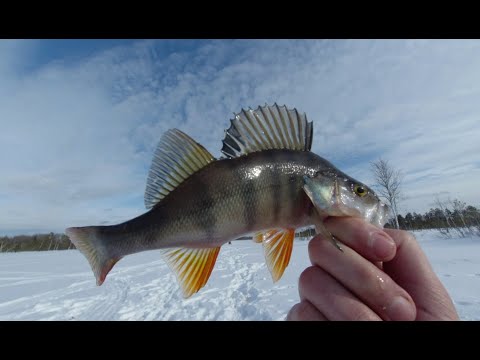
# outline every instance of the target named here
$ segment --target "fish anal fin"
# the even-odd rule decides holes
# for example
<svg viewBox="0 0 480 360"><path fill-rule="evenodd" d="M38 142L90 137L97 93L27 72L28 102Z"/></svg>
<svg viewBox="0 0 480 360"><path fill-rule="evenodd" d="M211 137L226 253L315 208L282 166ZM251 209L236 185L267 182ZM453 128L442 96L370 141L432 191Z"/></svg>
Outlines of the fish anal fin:
<svg viewBox="0 0 480 360"><path fill-rule="evenodd" d="M219 246L215 248L171 248L162 250L162 254L167 263L175 274L178 282L182 289L184 298L187 298L200 290L208 281L216 261L220 248Z"/></svg>
<svg viewBox="0 0 480 360"><path fill-rule="evenodd" d="M295 234L295 229L289 228L285 229L272 229L264 231L258 237L262 237L265 259L273 280L275 282L281 279L285 270L289 263L292 251Z"/></svg>

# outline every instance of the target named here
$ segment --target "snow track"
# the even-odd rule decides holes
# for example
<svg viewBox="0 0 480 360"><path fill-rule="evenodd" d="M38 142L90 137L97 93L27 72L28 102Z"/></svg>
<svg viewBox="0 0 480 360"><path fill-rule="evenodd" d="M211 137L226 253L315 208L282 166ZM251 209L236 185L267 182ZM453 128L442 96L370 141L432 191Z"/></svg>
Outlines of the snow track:
<svg viewBox="0 0 480 360"><path fill-rule="evenodd" d="M102 286L96 286L94 277L87 262L78 251L10 253L0 253L0 320L283 320L291 307L299 301L297 283L300 273L309 265L307 241L297 241L294 246L291 262L280 281L274 285L264 261L262 246L250 241L239 241L222 247L216 265L206 286L189 299L184 299L173 275L157 251L146 252L126 257L115 266ZM462 320L480 320L480 239L440 239L432 232L415 233L437 272L452 296Z"/></svg>

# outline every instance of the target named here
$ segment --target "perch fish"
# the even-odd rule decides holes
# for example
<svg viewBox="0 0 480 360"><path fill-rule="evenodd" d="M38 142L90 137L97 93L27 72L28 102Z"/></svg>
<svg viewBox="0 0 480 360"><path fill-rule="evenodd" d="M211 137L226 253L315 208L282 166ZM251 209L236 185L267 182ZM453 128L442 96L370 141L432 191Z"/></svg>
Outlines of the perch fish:
<svg viewBox="0 0 480 360"><path fill-rule="evenodd" d="M175 274L186 298L197 292L208 282L222 245L247 234L254 234L254 241L262 243L266 263L274 282L281 278L290 260L296 228L314 225L317 232L326 233L321 223L327 216L350 216L359 217L382 228L388 218L388 208L368 186L342 172L327 160L311 152L313 127L303 112L276 105L244 110L234 116L223 140L222 158L216 159L201 145L177 128L164 133L157 146L148 176L144 200L148 211L135 218L117 225L76 227L66 228L66 233L79 251L88 259L99 286L115 264L126 255L160 248L164 258Z"/></svg>

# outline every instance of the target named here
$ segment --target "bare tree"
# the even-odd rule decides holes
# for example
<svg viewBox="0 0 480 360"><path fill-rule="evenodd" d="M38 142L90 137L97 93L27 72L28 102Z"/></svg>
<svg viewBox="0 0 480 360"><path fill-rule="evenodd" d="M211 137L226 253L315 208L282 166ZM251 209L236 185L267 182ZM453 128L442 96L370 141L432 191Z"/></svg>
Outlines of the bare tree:
<svg viewBox="0 0 480 360"><path fill-rule="evenodd" d="M400 170L394 169L387 161L381 158L371 163L371 169L374 175L376 186L378 193L387 203L389 205L393 215L396 228L399 229L398 216L398 202L400 201L401 189L400 187L403 177Z"/></svg>
<svg viewBox="0 0 480 360"><path fill-rule="evenodd" d="M452 207L455 215L457 215L460 219L461 223L461 227L463 227L468 233L473 234L472 230L470 228L466 223L464 215L466 211L466 203L461 201L457 199L454 199L453 201L449 199L449 203Z"/></svg>
<svg viewBox="0 0 480 360"><path fill-rule="evenodd" d="M441 211L446 221L446 225L445 230L440 229L440 232L444 235L448 235L450 234L450 230L457 229L457 227L446 206L443 201L441 201L438 195L438 193L435 197L434 205L438 207Z"/></svg>

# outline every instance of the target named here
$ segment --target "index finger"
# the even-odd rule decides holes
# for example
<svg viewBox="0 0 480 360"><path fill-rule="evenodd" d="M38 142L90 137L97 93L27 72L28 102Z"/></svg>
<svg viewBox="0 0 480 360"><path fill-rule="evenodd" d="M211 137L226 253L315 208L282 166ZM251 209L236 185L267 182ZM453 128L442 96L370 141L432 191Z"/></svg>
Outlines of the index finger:
<svg viewBox="0 0 480 360"><path fill-rule="evenodd" d="M330 217L325 220L324 224L327 230L331 232L338 240L350 247L365 258L371 261L388 261L394 258L396 251L396 245L393 238L381 229L358 218L350 217Z"/></svg>

